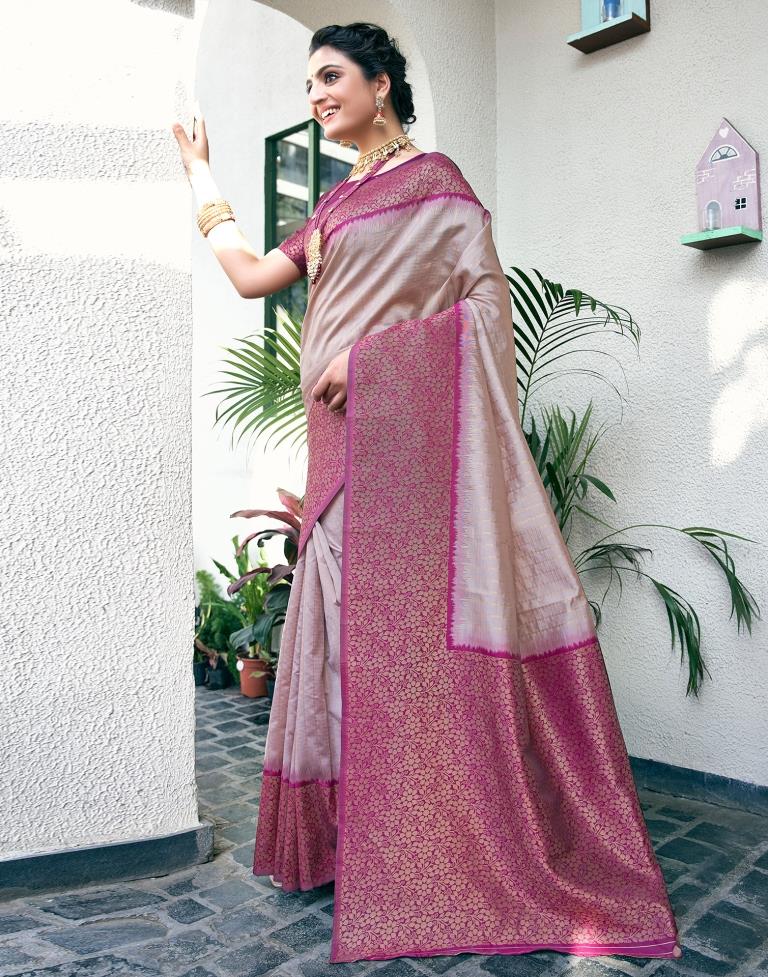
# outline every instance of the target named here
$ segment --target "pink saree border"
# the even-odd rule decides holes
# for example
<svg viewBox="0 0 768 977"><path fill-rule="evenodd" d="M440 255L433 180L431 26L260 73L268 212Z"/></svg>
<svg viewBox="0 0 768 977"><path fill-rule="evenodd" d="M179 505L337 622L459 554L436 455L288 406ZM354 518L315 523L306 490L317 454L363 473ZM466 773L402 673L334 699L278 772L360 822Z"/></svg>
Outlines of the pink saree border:
<svg viewBox="0 0 768 977"><path fill-rule="evenodd" d="M341 581L340 630L340 668L342 712L340 769L337 791L337 836L334 877L335 885L333 922L329 963L347 962L340 952L340 920L343 910L343 897L340 882L344 870L343 843L346 827L346 802L348 782L349 726L348 650L349 564L351 512L350 495L347 491L344 502ZM402 949L392 953L372 954L353 959L382 960L411 956L455 955L468 952L482 954L521 954L547 949L583 956L596 956L626 953L646 957L672 958L678 943L678 934L674 933L652 941L617 943L567 943L561 942L446 945L423 949ZM353 438L356 401L356 367L359 339L351 348L348 363L348 376L346 410L345 481L347 486L351 485ZM550 650L530 657L537 660L591 644L598 648L598 642L588 640ZM460 300L453 306L458 335ZM454 531L454 521L451 517L450 533ZM455 451L456 439L454 435L453 444Z"/></svg>
<svg viewBox="0 0 768 977"><path fill-rule="evenodd" d="M307 540L311 534L312 529L319 518L344 484L346 475L342 474L327 492L318 505L317 510L307 521L306 526L302 523L302 537L297 552L297 560L303 551L306 545Z"/></svg>
<svg viewBox="0 0 768 977"><path fill-rule="evenodd" d="M299 787L311 784L315 784L323 786L331 786L338 783L338 780L334 778L329 779L313 778L292 781L288 778L282 776L282 768L278 769L272 769L264 768L262 772L264 776L272 776L281 778L282 783L290 787Z"/></svg>
<svg viewBox="0 0 768 977"><path fill-rule="evenodd" d="M450 494L449 556L448 579L448 612L446 634L446 646L449 650L481 654L516 661L522 664L589 646L599 647L599 641L596 635L527 656L507 650L499 650L471 644L453 642L451 638L456 611L454 596L454 584L457 570L456 563L458 528L457 523L458 519L459 451L461 429L462 391L462 334L470 328L469 323L475 322L464 300L458 300L453 307L455 332L454 337L455 366L454 371L452 458Z"/></svg>
<svg viewBox="0 0 768 977"><path fill-rule="evenodd" d="M441 199L450 198L462 199L480 207L486 215L491 213L476 198L469 194L458 191L442 191L442 192L430 194L400 202L365 213L359 214L342 221L329 231L325 242L330 241L339 230L357 222L381 216L383 214L392 212L402 209L421 205L427 202L433 202ZM349 400L349 390L346 398Z"/></svg>

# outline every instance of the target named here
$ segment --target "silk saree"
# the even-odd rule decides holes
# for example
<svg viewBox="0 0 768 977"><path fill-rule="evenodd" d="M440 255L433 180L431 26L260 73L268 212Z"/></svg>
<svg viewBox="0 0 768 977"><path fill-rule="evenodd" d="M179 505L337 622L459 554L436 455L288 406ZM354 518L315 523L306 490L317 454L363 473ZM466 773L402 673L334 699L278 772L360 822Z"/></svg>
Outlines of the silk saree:
<svg viewBox="0 0 768 977"><path fill-rule="evenodd" d="M432 151L375 174L333 209L324 230L323 265L310 290L303 326L300 371L308 428L307 480L297 565L283 634L265 754L253 872L273 875L287 892L335 881L330 962L464 953L511 954L551 949L577 955L675 956L676 922L641 810L592 613L520 425L511 300L492 237L491 217L450 157ZM336 414L310 393L330 359L349 348L346 408ZM279 245L305 275L309 221Z"/></svg>

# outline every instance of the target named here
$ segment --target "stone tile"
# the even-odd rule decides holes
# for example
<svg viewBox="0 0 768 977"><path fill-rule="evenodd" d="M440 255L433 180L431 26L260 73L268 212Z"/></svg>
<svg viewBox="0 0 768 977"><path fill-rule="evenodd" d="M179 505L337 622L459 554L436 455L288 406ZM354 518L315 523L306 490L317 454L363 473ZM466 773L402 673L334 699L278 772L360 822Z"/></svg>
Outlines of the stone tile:
<svg viewBox="0 0 768 977"><path fill-rule="evenodd" d="M450 955L438 955L430 957L419 958L419 962L421 966L436 974L442 974L456 966L463 963L468 960L478 961L478 955L467 953L461 953ZM546 956L537 954L536 956Z"/></svg>
<svg viewBox="0 0 768 977"><path fill-rule="evenodd" d="M250 844L246 844L232 849L227 853L239 864L249 868L253 867L255 845L252 841Z"/></svg>
<svg viewBox="0 0 768 977"><path fill-rule="evenodd" d="M145 944L139 948L130 950L130 956L143 964L158 966L163 970L172 969L175 973L181 968L186 968L222 949L222 943L203 930L189 930L175 936Z"/></svg>
<svg viewBox="0 0 768 977"><path fill-rule="evenodd" d="M199 787L206 789L228 784L233 782L229 776L220 770L216 770L209 772L203 772L198 774L196 779Z"/></svg>
<svg viewBox="0 0 768 977"><path fill-rule="evenodd" d="M291 947L294 951L302 953L321 944L330 943L333 928L325 920L311 913L286 926L274 930L270 935L272 939Z"/></svg>
<svg viewBox="0 0 768 977"><path fill-rule="evenodd" d="M291 954L287 951L261 941L255 941L228 952L216 959L215 963L222 973L232 977L258 977L277 967L291 959Z"/></svg>
<svg viewBox="0 0 768 977"><path fill-rule="evenodd" d="M569 977L620 977L626 977L628 971L616 968L606 961L610 958L598 959L594 957L578 957L574 955L569 955L574 962L563 972Z"/></svg>
<svg viewBox="0 0 768 977"><path fill-rule="evenodd" d="M709 890L689 882L684 882L669 892L670 901L675 915L677 917L685 915L695 904L701 898L710 894Z"/></svg>
<svg viewBox="0 0 768 977"><path fill-rule="evenodd" d="M565 956L545 951L536 951L531 953L519 954L496 954L490 955L464 954L454 959L459 960L469 957L474 958L477 962L473 969L477 968L480 973L492 974L496 977L536 977L547 972L552 966L554 957L561 957Z"/></svg>
<svg viewBox="0 0 768 977"><path fill-rule="evenodd" d="M269 893L263 900L264 908L278 916L294 915L321 902L325 904L329 896L333 894L333 882L309 890L288 892L275 888L265 876L263 882L264 887Z"/></svg>
<svg viewBox="0 0 768 977"><path fill-rule="evenodd" d="M255 821L259 810L255 804L242 802L236 802L217 807L217 816L222 819L230 822L235 823L248 819Z"/></svg>
<svg viewBox="0 0 768 977"><path fill-rule="evenodd" d="M197 756L195 762L196 770L211 771L218 769L225 763L225 754L221 751L203 756Z"/></svg>
<svg viewBox="0 0 768 977"><path fill-rule="evenodd" d="M680 830L680 825L668 820L646 817L645 821L652 840L655 844L667 838L675 832Z"/></svg>
<svg viewBox="0 0 768 977"><path fill-rule="evenodd" d="M325 958L302 960L298 962L298 973L303 977L340 977L352 977L364 970L364 962L346 962L330 964Z"/></svg>
<svg viewBox="0 0 768 977"><path fill-rule="evenodd" d="M765 938L768 939L768 929L764 919L745 908L728 900L722 900L712 905L709 910L723 917L734 920L757 931L765 929Z"/></svg>
<svg viewBox="0 0 768 977"><path fill-rule="evenodd" d="M768 876L758 870L751 870L735 885L731 888L730 893L744 901L756 912L764 916L768 915Z"/></svg>
<svg viewBox="0 0 768 977"><path fill-rule="evenodd" d="M413 977L420 972L413 967L407 958L398 958L384 963L376 969L377 977Z"/></svg>
<svg viewBox="0 0 768 977"><path fill-rule="evenodd" d="M252 823L246 820L236 824L221 827L222 836L237 845L240 845L249 842L255 846L256 822Z"/></svg>
<svg viewBox="0 0 768 977"><path fill-rule="evenodd" d="M251 760L259 747L256 743L248 746L240 746L228 751L228 755L235 760Z"/></svg>
<svg viewBox="0 0 768 977"><path fill-rule="evenodd" d="M237 731L241 731L247 727L245 721L240 719L229 719L226 721L216 723L214 727L219 733L228 733Z"/></svg>
<svg viewBox="0 0 768 977"><path fill-rule="evenodd" d="M227 939L234 940L263 935L277 925L274 919L264 912L261 904L254 904L221 913L211 923L216 934L222 936L222 942L226 943Z"/></svg>
<svg viewBox="0 0 768 977"><path fill-rule="evenodd" d="M34 962L35 958L15 947L8 945L0 946L0 968L19 967L29 963Z"/></svg>
<svg viewBox="0 0 768 977"><path fill-rule="evenodd" d="M0 915L0 935L5 935L19 932L31 929L37 929L44 925L50 925L50 923L42 922L29 915L17 914L8 914L6 915Z"/></svg>
<svg viewBox="0 0 768 977"><path fill-rule="evenodd" d="M682 877L689 873L689 867L681 863L661 856L656 852L658 862L662 871L667 886L671 886Z"/></svg>
<svg viewBox="0 0 768 977"><path fill-rule="evenodd" d="M671 806L663 806L656 809L654 813L659 816L668 817L676 821L685 822L689 822L697 819L698 815L677 807Z"/></svg>
<svg viewBox="0 0 768 977"><path fill-rule="evenodd" d="M233 879L212 888L208 888L199 892L200 897L222 909L230 909L256 898L257 893L254 887L238 880Z"/></svg>
<svg viewBox="0 0 768 977"><path fill-rule="evenodd" d="M78 954L82 955L166 936L167 929L160 921L138 918L120 918L84 923L75 927L44 930L39 933L40 938Z"/></svg>
<svg viewBox="0 0 768 977"><path fill-rule="evenodd" d="M743 962L763 941L766 935L731 919L725 919L708 911L686 930L686 938L702 948L704 952L716 958L720 957L735 962Z"/></svg>
<svg viewBox="0 0 768 977"><path fill-rule="evenodd" d="M159 977L160 971L153 967L147 967L110 954L94 957L94 956L81 960L71 960L61 964L48 966L41 969L28 970L14 973L14 977Z"/></svg>
<svg viewBox="0 0 768 977"><path fill-rule="evenodd" d="M235 735L228 735L224 746L228 751L235 747L255 745L253 735L249 730L247 733Z"/></svg>
<svg viewBox="0 0 768 977"><path fill-rule="evenodd" d="M164 888L167 893L172 896L176 896L185 894L191 891L195 891L197 887L191 876L190 878L182 879Z"/></svg>
<svg viewBox="0 0 768 977"><path fill-rule="evenodd" d="M30 899L30 905L37 906L40 910L69 919L85 919L133 909L141 909L166 902L163 896L139 888L117 886L110 888L101 888L93 890L81 890L73 893L58 895L42 899Z"/></svg>
<svg viewBox="0 0 768 977"><path fill-rule="evenodd" d="M214 911L192 898L181 899L169 906L166 911L171 918L181 923L188 923L195 922L203 918L213 915Z"/></svg>
<svg viewBox="0 0 768 977"><path fill-rule="evenodd" d="M715 857L711 859L704 865L696 869L694 874L697 881L704 886L715 888L720 884L724 876L728 875L742 860L743 853L733 854L718 852Z"/></svg>
<svg viewBox="0 0 768 977"><path fill-rule="evenodd" d="M656 855L668 858L690 865L701 865L718 853L714 849L684 837L678 837L665 842L656 849Z"/></svg>
<svg viewBox="0 0 768 977"><path fill-rule="evenodd" d="M716 824L706 821L702 821L686 832L684 838L705 842L724 850L735 848L741 848L748 849L752 847L753 841L734 829L720 824Z"/></svg>

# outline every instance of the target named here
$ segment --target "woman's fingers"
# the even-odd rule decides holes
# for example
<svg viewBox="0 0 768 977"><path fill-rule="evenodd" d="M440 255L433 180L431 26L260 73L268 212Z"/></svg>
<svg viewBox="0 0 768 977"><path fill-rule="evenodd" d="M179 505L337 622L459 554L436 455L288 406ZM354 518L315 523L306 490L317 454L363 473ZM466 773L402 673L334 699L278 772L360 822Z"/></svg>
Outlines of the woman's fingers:
<svg viewBox="0 0 768 977"><path fill-rule="evenodd" d="M189 139L183 126L177 122L172 126L172 130L181 148L186 149L190 144Z"/></svg>

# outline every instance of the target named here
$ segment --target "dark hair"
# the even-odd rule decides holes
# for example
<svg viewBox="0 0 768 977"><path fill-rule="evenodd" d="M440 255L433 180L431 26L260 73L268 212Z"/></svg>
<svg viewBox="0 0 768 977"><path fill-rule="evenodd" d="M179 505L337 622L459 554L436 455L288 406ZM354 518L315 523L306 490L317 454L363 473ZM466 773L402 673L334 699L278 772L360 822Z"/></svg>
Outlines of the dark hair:
<svg viewBox="0 0 768 977"><path fill-rule="evenodd" d="M328 45L342 52L359 65L365 78L372 81L379 72L384 72L389 76L391 84L390 93L393 108L402 126L416 121L410 84L405 80L406 60L399 49L396 40L390 37L385 29L375 24L363 22L354 22L346 25L328 25L317 30L311 38L309 50L310 57L320 46Z"/></svg>

